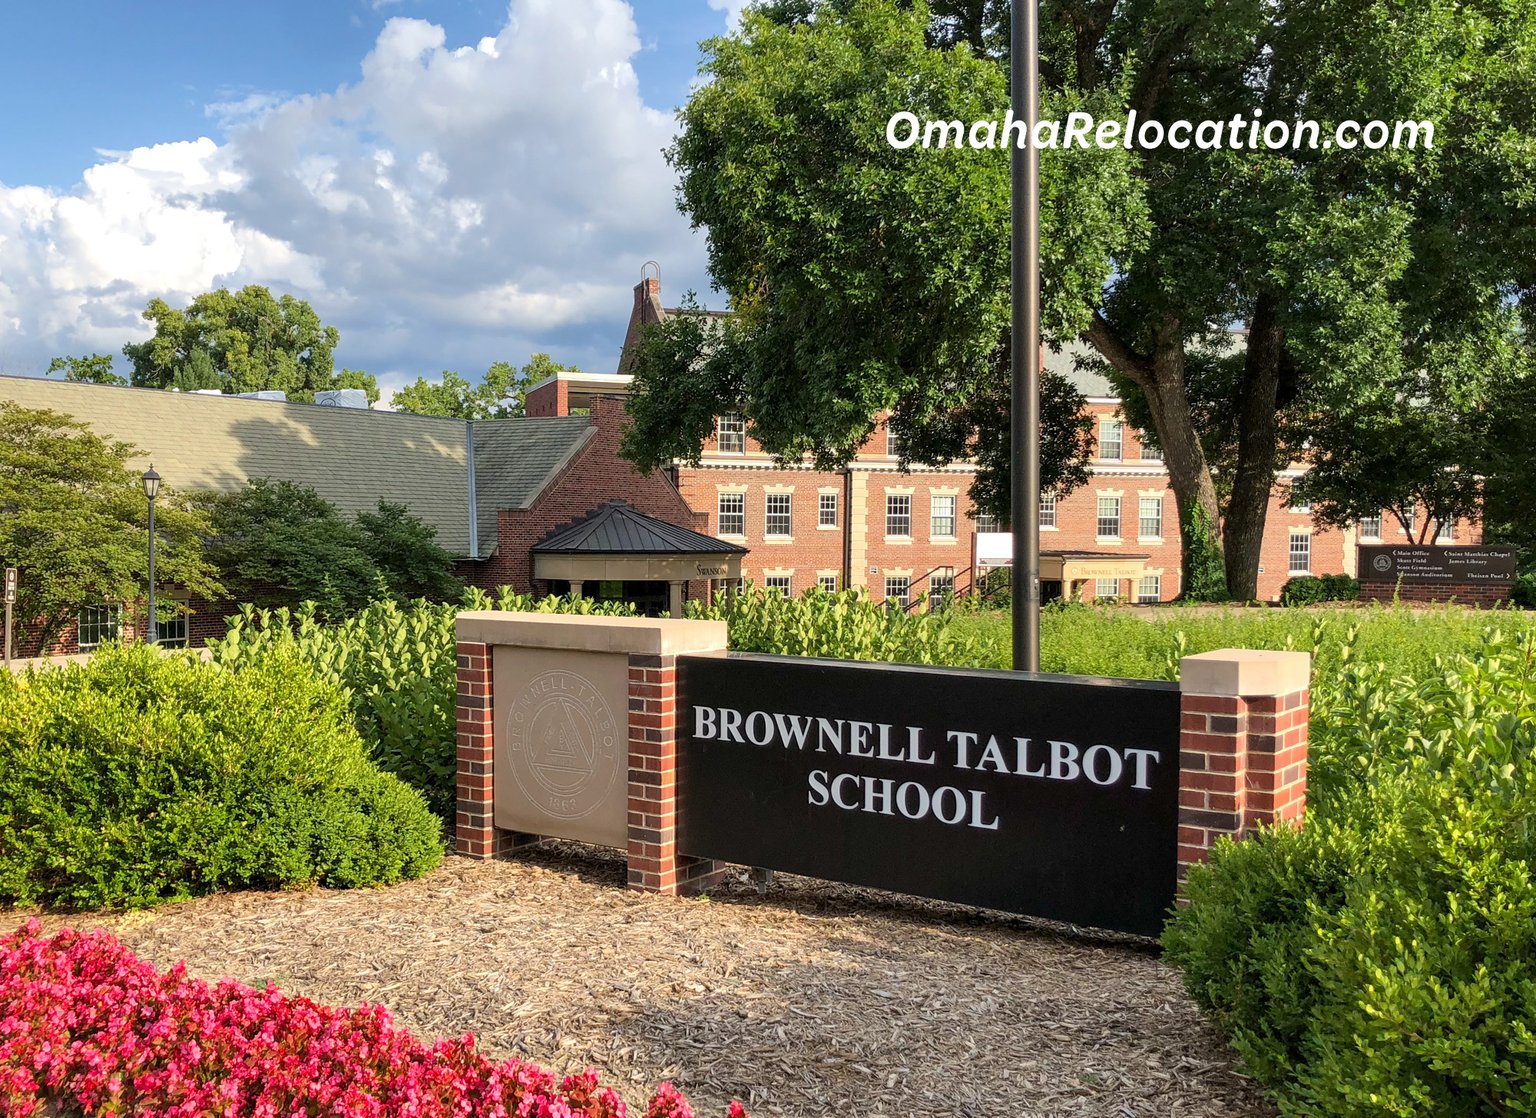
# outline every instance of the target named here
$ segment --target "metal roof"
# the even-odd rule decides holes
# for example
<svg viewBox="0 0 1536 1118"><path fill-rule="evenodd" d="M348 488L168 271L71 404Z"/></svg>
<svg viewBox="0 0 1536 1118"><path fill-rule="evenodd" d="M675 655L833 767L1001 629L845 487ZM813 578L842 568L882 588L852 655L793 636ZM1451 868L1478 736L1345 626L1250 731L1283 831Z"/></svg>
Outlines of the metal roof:
<svg viewBox="0 0 1536 1118"><path fill-rule="evenodd" d="M624 501L609 501L578 521L550 533L533 548L535 554L746 554L749 549L640 513Z"/></svg>

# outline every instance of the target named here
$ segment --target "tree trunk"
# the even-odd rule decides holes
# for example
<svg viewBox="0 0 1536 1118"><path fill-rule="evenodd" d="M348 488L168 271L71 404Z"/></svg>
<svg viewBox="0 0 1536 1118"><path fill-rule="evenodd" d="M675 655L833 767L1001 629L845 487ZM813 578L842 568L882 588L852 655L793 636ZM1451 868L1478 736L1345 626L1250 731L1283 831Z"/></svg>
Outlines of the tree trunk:
<svg viewBox="0 0 1536 1118"><path fill-rule="evenodd" d="M1195 425L1187 391L1182 330L1177 317L1169 315L1161 325L1153 354L1149 358L1130 349L1101 315L1097 315L1084 337L1117 369L1143 389L1160 441L1179 513L1184 575L1180 595L1186 593L1203 556L1219 548L1219 504L1209 465ZM1203 521L1206 536L1203 540L1194 534L1197 521Z"/></svg>
<svg viewBox="0 0 1536 1118"><path fill-rule="evenodd" d="M1225 568L1229 592L1235 600L1248 601L1257 598L1257 580L1270 496L1274 488L1278 447L1277 413L1284 331L1278 320L1278 300L1272 295L1260 296L1251 317L1237 416L1237 457L1230 500L1223 530Z"/></svg>

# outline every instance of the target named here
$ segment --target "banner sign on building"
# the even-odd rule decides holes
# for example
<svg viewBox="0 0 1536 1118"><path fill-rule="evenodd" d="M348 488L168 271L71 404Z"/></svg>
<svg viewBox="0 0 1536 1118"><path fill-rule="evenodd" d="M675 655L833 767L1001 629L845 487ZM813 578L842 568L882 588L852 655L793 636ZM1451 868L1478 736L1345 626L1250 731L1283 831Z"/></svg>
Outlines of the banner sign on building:
<svg viewBox="0 0 1536 1118"><path fill-rule="evenodd" d="M1150 936L1159 934L1176 892L1180 697L1176 684L736 655L679 658L678 851L685 854Z"/></svg>
<svg viewBox="0 0 1536 1118"><path fill-rule="evenodd" d="M1362 581L1414 583L1418 582L1482 584L1513 584L1516 572L1516 549L1505 547L1464 546L1437 547L1377 545L1359 547L1359 577Z"/></svg>

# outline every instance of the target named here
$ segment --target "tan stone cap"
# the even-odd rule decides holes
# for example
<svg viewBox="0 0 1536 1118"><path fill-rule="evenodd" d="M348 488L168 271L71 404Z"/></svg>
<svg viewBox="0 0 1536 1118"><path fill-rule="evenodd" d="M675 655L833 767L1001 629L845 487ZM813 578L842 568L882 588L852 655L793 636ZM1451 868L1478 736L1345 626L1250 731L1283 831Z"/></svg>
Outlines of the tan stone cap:
<svg viewBox="0 0 1536 1118"><path fill-rule="evenodd" d="M715 652L727 649L727 624L717 621L589 616L506 611L464 611L456 617L457 641L519 647L650 655L672 655L696 652Z"/></svg>
<svg viewBox="0 0 1536 1118"><path fill-rule="evenodd" d="M1307 690L1310 685L1311 654L1301 652L1235 649L1226 649L1184 657L1181 661L1181 692L1188 694L1246 697L1284 695Z"/></svg>

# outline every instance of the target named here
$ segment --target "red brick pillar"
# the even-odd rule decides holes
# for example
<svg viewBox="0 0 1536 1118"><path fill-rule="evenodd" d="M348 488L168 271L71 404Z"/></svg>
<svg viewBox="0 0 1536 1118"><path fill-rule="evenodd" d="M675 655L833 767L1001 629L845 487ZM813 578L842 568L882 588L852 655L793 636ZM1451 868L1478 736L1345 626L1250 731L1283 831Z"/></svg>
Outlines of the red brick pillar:
<svg viewBox="0 0 1536 1118"><path fill-rule="evenodd" d="M1240 838L1259 825L1280 822L1300 824L1305 807L1311 657L1306 653L1245 650L1224 650L1185 658L1181 663L1181 743L1179 841L1179 877L1182 884L1190 864L1204 862L1220 836Z"/></svg>
<svg viewBox="0 0 1536 1118"><path fill-rule="evenodd" d="M726 868L719 862L680 856L676 848L678 700L676 655L629 655L629 745L628 884L632 890L674 895L702 890L718 881Z"/></svg>
<svg viewBox="0 0 1536 1118"><path fill-rule="evenodd" d="M457 776L458 798L456 817L455 846L458 853L477 858L492 858L496 852L493 804L492 764L493 760L492 673L491 648L485 644L460 641L457 645Z"/></svg>

